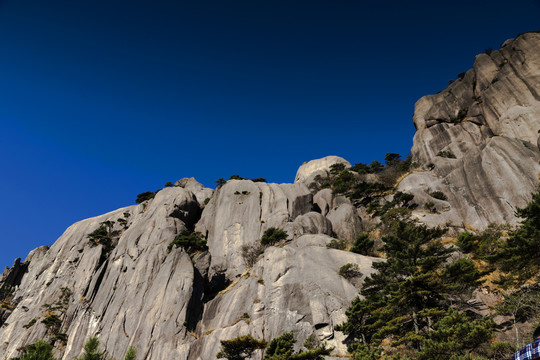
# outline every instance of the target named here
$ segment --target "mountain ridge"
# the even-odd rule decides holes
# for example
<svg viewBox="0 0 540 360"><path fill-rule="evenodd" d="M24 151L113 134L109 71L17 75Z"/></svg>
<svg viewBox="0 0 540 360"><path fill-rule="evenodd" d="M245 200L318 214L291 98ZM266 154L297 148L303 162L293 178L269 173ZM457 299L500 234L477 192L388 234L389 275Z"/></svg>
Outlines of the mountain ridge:
<svg viewBox="0 0 540 360"><path fill-rule="evenodd" d="M440 93L422 98L417 102L413 120L417 128L409 166L403 172L389 161L386 167L353 166L345 159L335 156L309 161L300 166L293 184L275 184L234 178L213 189L205 188L193 178L185 178L155 193L152 199L72 224L52 246L33 249L23 263L19 260L0 277L0 300L5 304L0 311L0 352L2 360L16 356L19 348L43 337L65 335L65 341L59 338L56 354L61 359L74 359L89 336L98 335L109 355L119 358L133 344L142 359L214 359L219 350L220 341L247 334L269 340L292 329L301 344L311 336L334 347L334 356L347 354L346 336L334 328L346 320L346 310L358 293L364 279L375 272L371 265L382 258L344 251L345 244L350 244L362 233L376 230L386 212L403 207L414 220L431 226L444 225L452 228L453 236L466 229L483 230L492 222L518 224L515 210L528 202L538 181L540 154L537 143L540 121L540 55L540 34L528 33L506 42L501 49L477 57L474 67ZM198 231L206 241L208 251L191 252L168 245L183 231ZM283 229L288 235L278 246L259 248L262 236L271 228ZM347 264L358 264L357 274L350 278L340 276L340 269ZM392 170L390 180L399 179L395 189L382 183ZM245 258L248 250L256 253L250 262ZM513 119L523 124L516 127ZM343 189L337 190L338 180Z"/></svg>

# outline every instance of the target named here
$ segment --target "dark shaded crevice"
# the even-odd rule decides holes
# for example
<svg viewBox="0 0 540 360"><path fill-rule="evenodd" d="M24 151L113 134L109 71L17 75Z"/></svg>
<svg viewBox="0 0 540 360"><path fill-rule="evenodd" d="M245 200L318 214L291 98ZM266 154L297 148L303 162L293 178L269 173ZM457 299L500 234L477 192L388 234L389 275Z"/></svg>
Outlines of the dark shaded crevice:
<svg viewBox="0 0 540 360"><path fill-rule="evenodd" d="M168 216L176 218L183 222L188 230L192 232L195 230L195 225L200 219L202 215L202 208L198 204L188 203L181 207L177 205L175 206L173 211Z"/></svg>
<svg viewBox="0 0 540 360"><path fill-rule="evenodd" d="M99 272L97 279L90 295L90 297L88 297L88 292L90 288L91 283L85 291L85 292L83 296L86 298L90 301L94 299L97 293L104 278L108 265L108 261L105 261L103 265L101 266L101 270L98 270Z"/></svg>
<svg viewBox="0 0 540 360"><path fill-rule="evenodd" d="M326 327L330 324L326 323L317 323L319 324L315 324L314 327L317 331L318 330L322 328Z"/></svg>
<svg viewBox="0 0 540 360"><path fill-rule="evenodd" d="M193 290L187 308L187 312L185 322L188 331L194 331L198 323L202 318L204 307L203 298L205 294L205 280L198 269L194 266L194 271Z"/></svg>
<svg viewBox="0 0 540 360"><path fill-rule="evenodd" d="M28 271L29 263L21 262L21 258L17 258L14 262L14 265L8 269L7 273L4 278L0 282L0 301L5 300L11 296L14 288L20 285L24 276Z"/></svg>
<svg viewBox="0 0 540 360"><path fill-rule="evenodd" d="M202 299L203 303L207 303L215 298L219 292L227 288L232 282L231 280L227 279L226 275L224 270L222 271L218 271L211 277L210 281L206 280L204 284L205 284L204 289L204 295Z"/></svg>
<svg viewBox="0 0 540 360"><path fill-rule="evenodd" d="M16 307L21 298L13 300L15 288L20 285L24 276L28 271L28 267L29 263L21 262L21 258L17 258L15 261L13 266L5 271L0 279L0 302L4 303L0 310L0 327L4 325L11 314L13 309Z"/></svg>

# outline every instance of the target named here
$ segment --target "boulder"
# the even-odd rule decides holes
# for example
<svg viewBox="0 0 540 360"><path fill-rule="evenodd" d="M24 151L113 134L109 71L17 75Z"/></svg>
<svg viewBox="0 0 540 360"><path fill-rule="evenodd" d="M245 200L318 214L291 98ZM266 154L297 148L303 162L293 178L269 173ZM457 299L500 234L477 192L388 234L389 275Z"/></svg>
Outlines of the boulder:
<svg viewBox="0 0 540 360"><path fill-rule="evenodd" d="M352 165L346 160L340 157L336 156L328 156L326 157L306 162L300 166L295 177L294 183L302 183L312 189L316 177L319 176L323 179L328 178L330 167L335 164L344 164L348 169Z"/></svg>

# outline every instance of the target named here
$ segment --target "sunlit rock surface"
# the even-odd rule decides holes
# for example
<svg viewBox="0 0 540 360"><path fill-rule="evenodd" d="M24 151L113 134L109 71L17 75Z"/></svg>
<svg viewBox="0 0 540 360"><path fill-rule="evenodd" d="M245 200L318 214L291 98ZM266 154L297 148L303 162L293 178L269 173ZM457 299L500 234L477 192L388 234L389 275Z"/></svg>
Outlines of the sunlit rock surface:
<svg viewBox="0 0 540 360"><path fill-rule="evenodd" d="M415 215L422 221L430 225L450 225L483 229L490 223L505 223L516 224L515 209L527 204L538 182L540 154L538 148L540 125L540 33L527 33L504 43L501 49L477 56L473 68L440 93L423 97L416 104L413 120L417 129L412 150L414 159L423 171L415 172L400 183L399 190L414 193L416 202L422 205L431 200L435 203L437 213L417 211ZM429 193L439 190L449 198L446 202L430 198Z"/></svg>

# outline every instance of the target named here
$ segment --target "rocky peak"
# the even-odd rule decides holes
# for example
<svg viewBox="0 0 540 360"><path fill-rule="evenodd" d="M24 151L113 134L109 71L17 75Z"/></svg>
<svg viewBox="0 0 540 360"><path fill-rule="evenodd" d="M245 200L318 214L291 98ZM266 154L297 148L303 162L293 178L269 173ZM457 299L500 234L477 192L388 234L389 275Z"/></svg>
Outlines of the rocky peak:
<svg viewBox="0 0 540 360"><path fill-rule="evenodd" d="M476 57L473 68L459 75L458 79L441 92L423 97L416 103L413 120L417 129L412 150L413 159L421 168L403 180L399 186L399 190L412 192L419 203L434 202L436 211L416 211L419 220L431 225L451 225L462 228L467 226L481 230L491 223L505 223L516 224L515 210L527 203L538 181L540 153L537 146L540 127L540 33L527 33L505 42L499 50L488 51ZM429 194L438 191L445 193L446 200L433 199Z"/></svg>
<svg viewBox="0 0 540 360"><path fill-rule="evenodd" d="M309 337L334 347L333 356L346 357L346 338L333 327L346 319L345 312L367 276L373 273L372 263L384 260L337 249L335 243L351 243L364 228L364 221L375 221L361 201L353 202L346 196L318 185L323 181L344 175L353 183L371 186L381 179L380 174L330 174L331 167L336 164L351 168L349 161L334 155L301 164L293 184L275 184L245 180L229 180L215 190L206 188L193 178L185 178L157 192L152 199L73 224L51 247L40 247L2 273L0 280L0 360L6 360L17 355L19 348L41 338L55 336L57 358L65 360L77 358L87 338L97 334L109 355L120 359L130 345L137 347L138 359L159 359L204 360L215 359L222 340L248 334L267 341L291 329L300 345ZM540 34L528 33L506 42L501 49L477 56L474 66L442 92L424 97L417 102L413 120L417 128L412 153L418 166L399 182L397 190L414 194L413 217L426 224L482 229L490 223L516 223L515 208L526 205L538 180L540 152L535 145L540 127ZM170 245L182 233L205 241L206 245L194 251ZM271 228L284 230L288 235L273 246L261 246L261 237ZM381 201L392 200L391 186L385 184L376 190ZM353 279L340 276L339 270L346 264L357 264Z"/></svg>

